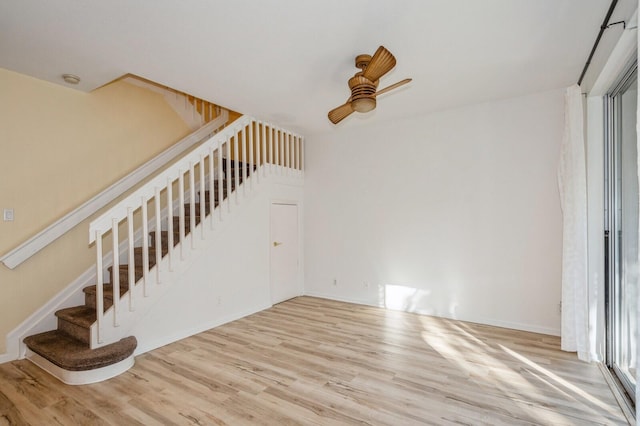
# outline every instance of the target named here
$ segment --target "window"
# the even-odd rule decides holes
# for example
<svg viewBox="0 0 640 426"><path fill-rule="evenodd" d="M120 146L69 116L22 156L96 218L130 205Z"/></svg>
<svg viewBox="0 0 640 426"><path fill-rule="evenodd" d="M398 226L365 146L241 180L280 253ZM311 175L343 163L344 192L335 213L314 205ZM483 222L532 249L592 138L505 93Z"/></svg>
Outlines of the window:
<svg viewBox="0 0 640 426"><path fill-rule="evenodd" d="M606 122L605 127L607 135L605 145L605 248L607 344L606 363L621 387L635 406L637 355L637 323L638 283L640 274L639 251L639 215L638 158L636 125L637 117L637 61L634 61L605 99Z"/></svg>

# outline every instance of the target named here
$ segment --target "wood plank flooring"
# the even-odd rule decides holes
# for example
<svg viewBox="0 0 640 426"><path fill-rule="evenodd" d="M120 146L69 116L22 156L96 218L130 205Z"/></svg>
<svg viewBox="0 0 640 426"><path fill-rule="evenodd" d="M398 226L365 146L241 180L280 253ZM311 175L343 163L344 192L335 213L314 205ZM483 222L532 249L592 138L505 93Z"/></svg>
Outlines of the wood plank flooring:
<svg viewBox="0 0 640 426"><path fill-rule="evenodd" d="M75 387L62 384L25 360L0 365L0 425L45 425L58 424L129 425L177 424L212 425L364 424L381 425L558 425L627 424L597 366L579 362L574 354L560 352L557 337L491 327L309 297L301 297L279 304L272 308L137 357L135 366L123 375L102 383Z"/></svg>

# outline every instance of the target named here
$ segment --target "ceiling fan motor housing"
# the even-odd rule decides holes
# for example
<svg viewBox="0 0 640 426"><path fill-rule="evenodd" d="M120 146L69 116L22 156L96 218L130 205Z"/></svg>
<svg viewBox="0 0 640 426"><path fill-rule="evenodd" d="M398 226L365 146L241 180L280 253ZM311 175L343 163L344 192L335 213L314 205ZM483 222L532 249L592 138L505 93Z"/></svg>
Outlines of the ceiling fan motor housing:
<svg viewBox="0 0 640 426"><path fill-rule="evenodd" d="M360 75L356 75L349 80L349 86L351 90L351 105L354 110L362 113L372 111L376 106L376 98L373 96L376 92L376 85L366 78Z"/></svg>

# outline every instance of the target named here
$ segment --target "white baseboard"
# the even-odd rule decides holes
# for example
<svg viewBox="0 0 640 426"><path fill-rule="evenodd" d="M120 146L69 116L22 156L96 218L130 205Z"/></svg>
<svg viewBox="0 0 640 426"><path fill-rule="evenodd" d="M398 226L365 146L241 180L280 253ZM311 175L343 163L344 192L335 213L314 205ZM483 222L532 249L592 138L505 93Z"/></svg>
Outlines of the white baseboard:
<svg viewBox="0 0 640 426"><path fill-rule="evenodd" d="M438 315L431 315L437 317L462 321L510 329L531 332L548 335L556 336L560 336L560 330L556 328L546 327L535 325L513 322L484 318L468 318L459 317L455 318L450 316ZM305 296L315 297L349 303L386 308L385 306L382 306L374 301L337 296L319 292L305 292ZM411 311L405 310L405 312L413 312Z"/></svg>

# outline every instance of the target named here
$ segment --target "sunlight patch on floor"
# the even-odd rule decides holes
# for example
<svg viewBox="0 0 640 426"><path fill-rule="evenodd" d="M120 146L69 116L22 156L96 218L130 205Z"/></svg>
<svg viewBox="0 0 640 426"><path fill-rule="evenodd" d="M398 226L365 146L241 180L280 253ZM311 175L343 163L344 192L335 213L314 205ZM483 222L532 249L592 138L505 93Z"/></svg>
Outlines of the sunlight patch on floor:
<svg viewBox="0 0 640 426"><path fill-rule="evenodd" d="M618 413L610 406L580 387L543 366L554 363L534 347L529 357L506 346L518 347L517 343L511 346L509 337L505 337L504 344L486 339L482 331L484 326L454 320L458 303L451 302L439 307L431 290L400 284L379 285L379 306L389 309L385 315L385 324L393 329L401 329L405 333L418 333L422 341L442 357L443 362L454 365L459 374L453 380L467 380L483 389L486 400L465 394L464 386L460 391L460 401L481 407L487 401L501 401L503 405L507 400L510 407L509 412L516 419L523 415L537 419L546 424L562 424L576 420L573 416L567 417L563 411L566 407L579 408L582 412L591 414L600 419L603 411L615 417ZM389 332L388 341L402 341L402 333ZM407 317L394 310L421 314L414 317Z"/></svg>
<svg viewBox="0 0 640 426"><path fill-rule="evenodd" d="M424 329L421 333L422 340L440 354L447 362L452 363L471 380L487 388L487 394L491 397L507 398L520 410L548 424L566 424L567 418L549 406L542 410L537 404L548 400L550 395L545 392L540 392L539 386L535 386L530 380L538 380L550 389L551 393L561 396L568 402L582 405L583 409L598 413L591 407L596 406L614 415L616 414L611 408L580 388L518 353L502 345L492 346L455 323L445 320L426 317L419 317ZM528 378L523 375L523 367L527 369ZM504 359L506 354L513 359Z"/></svg>
<svg viewBox="0 0 640 426"><path fill-rule="evenodd" d="M617 414L609 408L609 406L587 392L563 378L534 362L522 355L502 345L499 345L503 351L523 363L534 369L545 376L549 379L576 395L586 400L602 409L607 411L612 414Z"/></svg>

